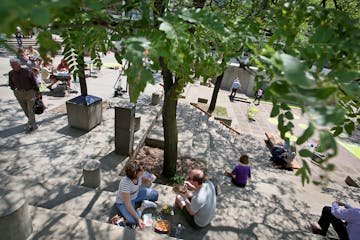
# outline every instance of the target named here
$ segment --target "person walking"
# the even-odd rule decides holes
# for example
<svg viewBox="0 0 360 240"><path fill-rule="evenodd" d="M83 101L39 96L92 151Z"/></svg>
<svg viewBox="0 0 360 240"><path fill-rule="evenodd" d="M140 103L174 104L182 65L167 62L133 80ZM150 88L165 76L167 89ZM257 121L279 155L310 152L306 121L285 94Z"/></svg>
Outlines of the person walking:
<svg viewBox="0 0 360 240"><path fill-rule="evenodd" d="M215 188L212 182L207 180L205 176L203 171L199 169L194 169L190 171L188 179L184 184L187 191L183 193L177 195L175 201L175 206L181 209L182 213L187 221L193 228L197 229L205 227L210 224L211 221L215 215L216 207L216 195Z"/></svg>
<svg viewBox="0 0 360 240"><path fill-rule="evenodd" d="M17 41L18 47L21 47L22 45L22 34L21 29L18 25L16 28L16 30L15 37Z"/></svg>
<svg viewBox="0 0 360 240"><path fill-rule="evenodd" d="M255 94L255 98L253 102L255 104L258 105L260 104L260 101L263 96L264 92L265 91L261 88L257 90ZM258 101L258 103L257 104L255 103L257 99Z"/></svg>
<svg viewBox="0 0 360 240"><path fill-rule="evenodd" d="M322 211L321 217L317 223L311 223L311 229L313 233L325 236L327 232L330 225L331 224L341 240L360 240L360 208L354 208L347 204L343 203L339 201L334 201L331 206L325 206Z"/></svg>
<svg viewBox="0 0 360 240"><path fill-rule="evenodd" d="M10 64L12 69L9 73L9 85L21 107L28 119L26 131L30 132L38 128L36 124L35 118L35 114L33 108L35 101L35 99L41 97L38 86L35 80L32 72L25 68L21 68L21 64L19 58L10 58Z"/></svg>
<svg viewBox="0 0 360 240"><path fill-rule="evenodd" d="M235 96L237 91L241 86L241 85L238 78L236 78L232 84L232 91L230 95L230 99L233 100Z"/></svg>

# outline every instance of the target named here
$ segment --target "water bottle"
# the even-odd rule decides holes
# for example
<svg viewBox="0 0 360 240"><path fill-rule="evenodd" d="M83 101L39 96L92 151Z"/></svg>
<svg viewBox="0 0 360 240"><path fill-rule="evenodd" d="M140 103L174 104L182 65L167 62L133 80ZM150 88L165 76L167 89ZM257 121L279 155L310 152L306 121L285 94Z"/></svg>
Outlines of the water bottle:
<svg viewBox="0 0 360 240"><path fill-rule="evenodd" d="M176 229L175 234L175 238L178 239L182 239L182 225L179 223Z"/></svg>

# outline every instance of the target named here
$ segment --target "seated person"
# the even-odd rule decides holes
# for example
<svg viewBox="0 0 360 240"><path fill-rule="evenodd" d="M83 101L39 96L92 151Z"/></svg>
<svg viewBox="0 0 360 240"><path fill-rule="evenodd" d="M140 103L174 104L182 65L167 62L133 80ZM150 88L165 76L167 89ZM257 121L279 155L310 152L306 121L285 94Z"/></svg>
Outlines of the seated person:
<svg viewBox="0 0 360 240"><path fill-rule="evenodd" d="M60 72L64 72L68 73L70 69L65 59L63 58L57 68L57 71ZM51 82L52 83L48 86L46 87L51 91L53 91L52 86L58 82L59 80L54 76L56 75L52 75L50 76ZM70 86L71 76L66 79L66 84L69 89L70 89Z"/></svg>
<svg viewBox="0 0 360 240"><path fill-rule="evenodd" d="M17 57L20 61L20 64L23 65L25 65L30 71L35 65L35 63L31 61L28 55L22 47L19 47L17 53Z"/></svg>
<svg viewBox="0 0 360 240"><path fill-rule="evenodd" d="M42 90L46 89L41 77L40 68L39 66L36 66L32 68L32 72L35 80L38 86L40 91L44 91ZM41 100L44 107L45 110L47 107L47 106L43 100L41 94L40 95L40 100Z"/></svg>
<svg viewBox="0 0 360 240"><path fill-rule="evenodd" d="M37 65L41 65L42 63L43 62L41 57L40 56L39 52L35 49L34 50L33 46L29 46L28 51L27 49L27 53L28 55L30 60L32 61Z"/></svg>
<svg viewBox="0 0 360 240"><path fill-rule="evenodd" d="M31 56L37 57L40 56L39 52L35 49L34 50L33 46L29 46L27 53L30 57Z"/></svg>
<svg viewBox="0 0 360 240"><path fill-rule="evenodd" d="M50 62L47 61L43 63L43 66L41 70L41 76L43 81L48 82L52 82L53 80L51 79L51 75L53 75L53 68L54 68Z"/></svg>
<svg viewBox="0 0 360 240"><path fill-rule="evenodd" d="M275 145L272 150L271 153L272 155L272 159L274 163L284 169L292 169L291 164L292 161L295 157L296 153L291 151L291 148L285 143L281 145Z"/></svg>
<svg viewBox="0 0 360 240"><path fill-rule="evenodd" d="M311 224L311 229L313 233L325 236L327 232L330 225L331 224L341 240L345 240L349 239L352 240L359 239L360 235L360 208L354 208L347 204L337 201L333 202L331 207L327 206L323 208L321 216L318 222Z"/></svg>
<svg viewBox="0 0 360 240"><path fill-rule="evenodd" d="M125 166L125 176L121 179L117 193L116 202L116 208L127 221L131 225L138 225L141 229L145 227L144 223L141 218L142 213L145 208L158 206L154 202L158 200L158 192L153 189L140 187L145 183L152 180L143 175L143 168L142 164L137 161L128 161ZM135 210L135 204L141 203L141 207Z"/></svg>
<svg viewBox="0 0 360 240"><path fill-rule="evenodd" d="M175 207L180 208L185 218L193 228L199 228L206 227L211 221L215 215L216 205L216 194L214 185L211 181L207 181L202 170L198 169L192 169L189 174L188 180L184 182L185 187L188 191L177 195L175 201Z"/></svg>
<svg viewBox="0 0 360 240"><path fill-rule="evenodd" d="M239 187L245 187L247 183L247 179L250 178L251 178L251 168L249 164L249 159L248 155L241 155L241 157L239 159L240 164L236 165L232 171L231 175L232 179L232 183Z"/></svg>

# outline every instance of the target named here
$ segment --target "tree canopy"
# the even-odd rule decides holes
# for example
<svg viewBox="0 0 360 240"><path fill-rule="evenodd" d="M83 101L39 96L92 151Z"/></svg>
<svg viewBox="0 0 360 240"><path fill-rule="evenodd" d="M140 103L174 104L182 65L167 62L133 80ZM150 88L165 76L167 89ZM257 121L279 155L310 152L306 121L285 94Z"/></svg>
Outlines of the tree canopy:
<svg viewBox="0 0 360 240"><path fill-rule="evenodd" d="M223 59L229 60L237 57L243 52L250 52L251 64L257 67L262 74L257 75L258 86L267 85L267 96L273 103L271 117L278 117L278 128L283 138L288 141L286 133L292 133L295 125L291 122L294 118L289 104L297 104L310 118L309 126L295 142L300 145L319 132L321 145L319 151L328 153L329 158L337 154L335 137L344 132L350 135L360 121L359 109L360 47L359 1L294 0L270 0L244 1L219 0L195 1L159 0L137 1L89 0L35 1L21 0L17 1L3 0L0 12L0 28L9 38L19 24L25 32L35 27L41 31L37 38L42 56L49 51L57 51L61 46L50 37L53 32L59 34L64 38L65 53L75 68L82 60L86 52L100 64L99 52L105 53L109 49L115 50L115 57L121 63L123 58L131 63L126 71L129 83L133 88L131 100L135 101L148 83L153 83L154 79L149 69L158 70L167 70L175 76L166 93L170 99L176 99L184 86L198 76L202 76L206 79L218 76L226 69L226 64L218 64ZM302 182L309 182L310 169L303 160L303 167L296 173L302 176ZM332 170L334 166L326 158L320 165L325 169ZM310 157L310 152L304 149L299 152L302 157ZM152 59L152 64L144 66L144 57ZM206 3L201 10L193 7L203 3ZM115 43L119 43L120 48L115 48Z"/></svg>

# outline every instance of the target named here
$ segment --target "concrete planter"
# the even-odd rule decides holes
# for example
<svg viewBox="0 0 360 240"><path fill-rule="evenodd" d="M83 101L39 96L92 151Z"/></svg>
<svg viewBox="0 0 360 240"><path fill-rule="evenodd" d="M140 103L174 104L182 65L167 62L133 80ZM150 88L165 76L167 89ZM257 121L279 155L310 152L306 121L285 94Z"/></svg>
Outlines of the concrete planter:
<svg viewBox="0 0 360 240"><path fill-rule="evenodd" d="M88 95L86 96L79 96L69 100L66 103L67 112L68 118L68 122L69 126L81 129L88 131L101 123L102 119L102 99L95 96Z"/></svg>

